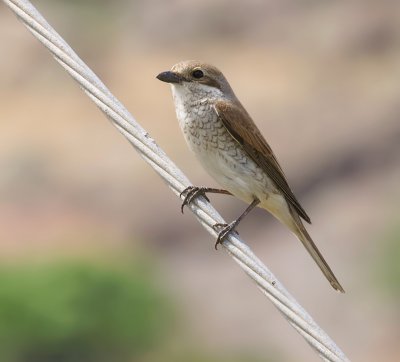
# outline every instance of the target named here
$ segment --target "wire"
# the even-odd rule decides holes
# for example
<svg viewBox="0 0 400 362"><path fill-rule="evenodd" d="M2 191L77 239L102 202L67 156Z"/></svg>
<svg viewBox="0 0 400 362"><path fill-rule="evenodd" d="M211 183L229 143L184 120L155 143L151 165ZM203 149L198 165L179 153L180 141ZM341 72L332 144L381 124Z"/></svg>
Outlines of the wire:
<svg viewBox="0 0 400 362"><path fill-rule="evenodd" d="M111 93L100 80L85 64L47 22L28 0L2 0L12 10L34 36L49 50L64 69L74 78L89 97L135 148L144 159L161 177L177 196L187 187L191 185L188 179L167 156L164 152L118 100ZM225 249L255 283L265 296L269 299L288 321L319 355L324 361L350 361L329 336L316 324L312 318L287 291L284 287L243 241L236 236L231 234L222 244ZM199 197L188 206L203 226L216 238L216 231L211 227L216 223L224 223L223 219L205 198Z"/></svg>

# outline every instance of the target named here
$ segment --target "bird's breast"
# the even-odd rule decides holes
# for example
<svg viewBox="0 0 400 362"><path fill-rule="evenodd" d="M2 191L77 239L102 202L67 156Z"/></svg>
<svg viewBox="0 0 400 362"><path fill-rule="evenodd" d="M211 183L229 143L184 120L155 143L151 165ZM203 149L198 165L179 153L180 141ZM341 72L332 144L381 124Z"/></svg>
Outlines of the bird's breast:
<svg viewBox="0 0 400 362"><path fill-rule="evenodd" d="M181 127L188 145L207 172L224 188L228 190L239 198L247 202L251 202L255 196L264 198L265 193L268 182L266 175L245 152L242 147L229 133L223 124L219 119L211 104L204 104L197 107L185 108L177 109L177 115Z"/></svg>
<svg viewBox="0 0 400 362"><path fill-rule="evenodd" d="M230 153L233 156L238 156L236 151L237 143L228 132L223 124L219 119L215 111L211 102L203 101L197 101L199 102L184 105L183 107L176 107L177 115L179 122L185 138L189 146L194 153L198 155L203 153L207 155L214 154L219 150Z"/></svg>
<svg viewBox="0 0 400 362"><path fill-rule="evenodd" d="M249 157L243 148L232 136L219 118L213 107L213 103L212 99L197 97L193 97L183 93L174 92L175 107L178 120L189 148L193 151L197 158L205 169L221 186L229 191L237 197L247 202L253 201L255 196L261 199L266 199L268 193L274 188L265 172Z"/></svg>

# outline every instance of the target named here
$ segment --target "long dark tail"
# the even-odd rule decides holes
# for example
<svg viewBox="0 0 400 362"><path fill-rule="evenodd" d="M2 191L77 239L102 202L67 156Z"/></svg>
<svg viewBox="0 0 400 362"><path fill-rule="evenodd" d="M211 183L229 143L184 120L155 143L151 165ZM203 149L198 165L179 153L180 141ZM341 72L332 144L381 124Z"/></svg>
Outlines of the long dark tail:
<svg viewBox="0 0 400 362"><path fill-rule="evenodd" d="M291 210L293 221L293 227L291 228L301 242L317 264L334 289L343 293L345 292L329 266L315 244L305 228L299 216L295 210Z"/></svg>

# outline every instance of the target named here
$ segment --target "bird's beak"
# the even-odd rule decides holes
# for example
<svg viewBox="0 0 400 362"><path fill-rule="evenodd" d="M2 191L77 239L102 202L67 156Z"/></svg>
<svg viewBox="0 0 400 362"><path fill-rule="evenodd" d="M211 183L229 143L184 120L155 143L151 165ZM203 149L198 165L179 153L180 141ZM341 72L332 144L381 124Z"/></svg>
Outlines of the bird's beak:
<svg viewBox="0 0 400 362"><path fill-rule="evenodd" d="M183 77L178 74L171 71L166 71L159 74L158 74L156 78L164 82L171 83L180 83L183 81Z"/></svg>

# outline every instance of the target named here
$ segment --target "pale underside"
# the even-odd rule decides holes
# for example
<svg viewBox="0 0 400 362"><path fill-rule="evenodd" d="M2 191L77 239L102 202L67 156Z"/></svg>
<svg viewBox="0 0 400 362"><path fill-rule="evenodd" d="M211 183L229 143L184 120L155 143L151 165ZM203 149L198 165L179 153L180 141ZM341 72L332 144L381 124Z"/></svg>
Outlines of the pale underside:
<svg viewBox="0 0 400 362"><path fill-rule="evenodd" d="M246 153L243 149L228 132L222 123L218 120L218 116L213 107L213 98L219 94L204 94L208 97L189 97L186 89L181 86L172 86L177 116L186 141L188 145L204 168L221 187L229 191L235 196L247 203L251 203L255 199L260 200L259 207L266 209L286 225L291 224L292 217L286 199L279 191L272 180L268 176ZM205 85L204 90L210 92Z"/></svg>

